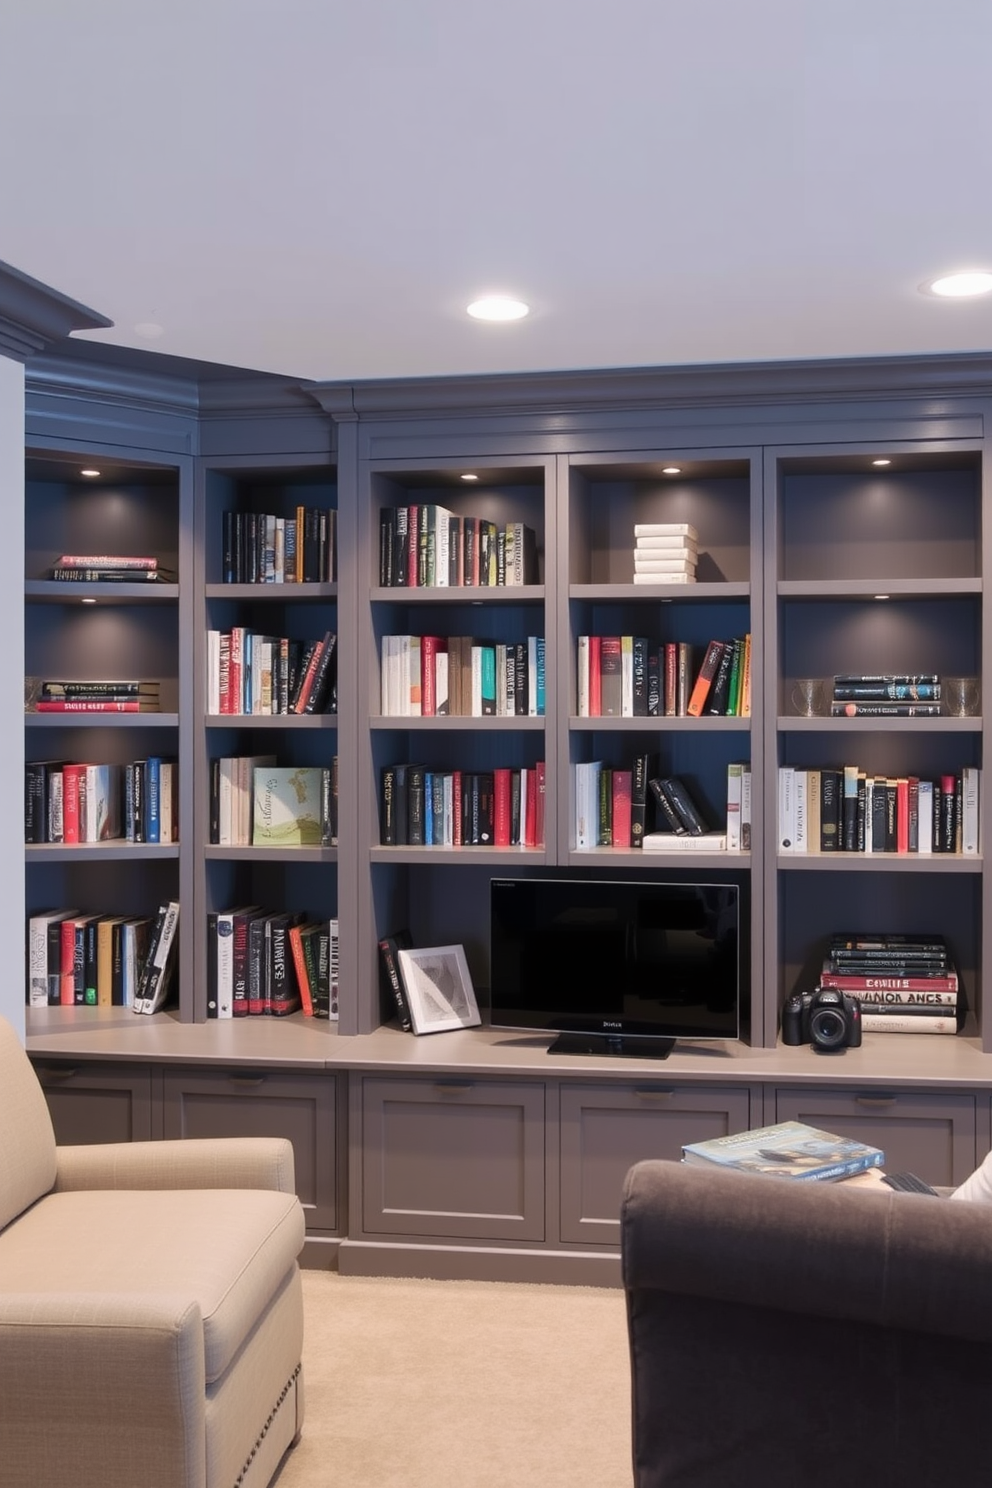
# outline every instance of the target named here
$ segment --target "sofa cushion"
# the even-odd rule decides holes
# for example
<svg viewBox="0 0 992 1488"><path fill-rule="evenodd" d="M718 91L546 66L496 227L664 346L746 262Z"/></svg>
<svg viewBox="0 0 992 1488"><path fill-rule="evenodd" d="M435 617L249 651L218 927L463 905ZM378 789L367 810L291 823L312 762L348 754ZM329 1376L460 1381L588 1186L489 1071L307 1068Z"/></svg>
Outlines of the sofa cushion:
<svg viewBox="0 0 992 1488"><path fill-rule="evenodd" d="M0 1229L53 1187L56 1174L56 1143L48 1107L41 1087L18 1037L10 1023L0 1018Z"/></svg>
<svg viewBox="0 0 992 1488"><path fill-rule="evenodd" d="M119 1191L55 1193L43 1198L0 1234L0 1269L5 1293L60 1294L131 1296L139 1319L143 1299L153 1292L186 1296L198 1305L203 1321L206 1381L209 1385L220 1378L294 1263L304 1243L304 1217L296 1196L260 1190Z"/></svg>

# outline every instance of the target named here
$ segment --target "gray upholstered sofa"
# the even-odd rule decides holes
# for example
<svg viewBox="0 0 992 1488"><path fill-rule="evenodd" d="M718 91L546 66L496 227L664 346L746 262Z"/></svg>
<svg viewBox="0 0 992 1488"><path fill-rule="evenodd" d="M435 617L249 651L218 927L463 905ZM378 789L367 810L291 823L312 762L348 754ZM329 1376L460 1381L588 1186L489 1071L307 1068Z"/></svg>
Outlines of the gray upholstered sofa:
<svg viewBox="0 0 992 1488"><path fill-rule="evenodd" d="M631 1354L635 1488L934 1488L984 1488L992 1469L989 1413L992 1400L992 1207L841 1184L792 1183L665 1162L640 1162L627 1175L622 1206L622 1254Z"/></svg>
<svg viewBox="0 0 992 1488"><path fill-rule="evenodd" d="M305 1236L302 1209L294 1193L293 1148L286 1140L244 1139L57 1148L44 1096L13 1028L0 1018L0 1488L265 1488L302 1424L302 1295L297 1260Z"/></svg>

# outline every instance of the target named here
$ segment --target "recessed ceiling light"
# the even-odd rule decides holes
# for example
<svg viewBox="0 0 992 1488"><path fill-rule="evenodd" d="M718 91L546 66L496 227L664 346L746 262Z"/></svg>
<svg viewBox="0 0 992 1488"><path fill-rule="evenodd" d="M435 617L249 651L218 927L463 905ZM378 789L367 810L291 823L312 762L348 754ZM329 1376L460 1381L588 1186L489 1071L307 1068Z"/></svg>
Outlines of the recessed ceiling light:
<svg viewBox="0 0 992 1488"><path fill-rule="evenodd" d="M92 468L85 468L80 471L81 476L89 478L95 478L99 477L101 473L99 470Z"/></svg>
<svg viewBox="0 0 992 1488"><path fill-rule="evenodd" d="M471 482L477 481L479 478L477 474L471 473L463 473L460 477L461 480Z"/></svg>
<svg viewBox="0 0 992 1488"><path fill-rule="evenodd" d="M490 321L510 321L524 318L529 312L529 305L516 299L504 296L485 296L467 305L467 313L474 318Z"/></svg>
<svg viewBox="0 0 992 1488"><path fill-rule="evenodd" d="M888 466L891 464L891 460L887 458L879 458L872 461L873 466L882 467Z"/></svg>
<svg viewBox="0 0 992 1488"><path fill-rule="evenodd" d="M983 295L992 292L992 272L985 270L969 270L938 277L921 286L923 292L946 298L962 298Z"/></svg>
<svg viewBox="0 0 992 1488"><path fill-rule="evenodd" d="M673 475L681 473L681 467L675 466L667 466L669 467L664 467L662 473L669 475Z"/></svg>

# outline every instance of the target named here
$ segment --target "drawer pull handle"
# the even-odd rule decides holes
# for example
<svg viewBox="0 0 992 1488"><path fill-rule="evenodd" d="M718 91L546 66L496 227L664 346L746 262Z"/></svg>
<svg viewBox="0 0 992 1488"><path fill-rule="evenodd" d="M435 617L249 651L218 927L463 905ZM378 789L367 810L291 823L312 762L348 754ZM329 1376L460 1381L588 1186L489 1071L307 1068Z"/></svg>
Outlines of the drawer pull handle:
<svg viewBox="0 0 992 1488"><path fill-rule="evenodd" d="M857 1104L867 1107L879 1109L892 1107L896 1105L898 1099L894 1096L878 1096L858 1095L855 1097Z"/></svg>
<svg viewBox="0 0 992 1488"><path fill-rule="evenodd" d="M444 1080L435 1082L435 1088L440 1095L458 1095L473 1089L473 1081Z"/></svg>
<svg viewBox="0 0 992 1488"><path fill-rule="evenodd" d="M42 1083L52 1083L67 1082L76 1077L79 1072L78 1067L71 1067L60 1066L56 1067L42 1067L37 1070Z"/></svg>
<svg viewBox="0 0 992 1488"><path fill-rule="evenodd" d="M642 1088L635 1088L634 1094L638 1099L647 1100L664 1100L671 1099L676 1093L674 1088L659 1088L646 1087Z"/></svg>
<svg viewBox="0 0 992 1488"><path fill-rule="evenodd" d="M243 1089L252 1089L257 1088L265 1083L265 1076L229 1075L229 1083Z"/></svg>

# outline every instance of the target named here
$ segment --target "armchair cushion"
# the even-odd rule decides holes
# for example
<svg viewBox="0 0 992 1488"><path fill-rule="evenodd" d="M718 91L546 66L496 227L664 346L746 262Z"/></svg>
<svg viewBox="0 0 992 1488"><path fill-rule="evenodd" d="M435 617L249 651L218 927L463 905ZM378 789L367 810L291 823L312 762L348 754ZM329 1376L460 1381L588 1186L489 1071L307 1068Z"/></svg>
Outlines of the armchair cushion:
<svg viewBox="0 0 992 1488"><path fill-rule="evenodd" d="M56 1143L48 1107L42 1090L12 1026L0 1017L0 1195L0 1230L32 1203L52 1188L56 1172Z"/></svg>

